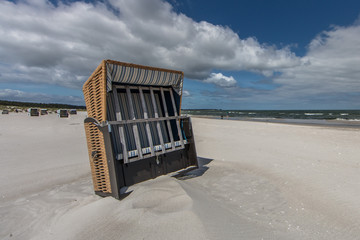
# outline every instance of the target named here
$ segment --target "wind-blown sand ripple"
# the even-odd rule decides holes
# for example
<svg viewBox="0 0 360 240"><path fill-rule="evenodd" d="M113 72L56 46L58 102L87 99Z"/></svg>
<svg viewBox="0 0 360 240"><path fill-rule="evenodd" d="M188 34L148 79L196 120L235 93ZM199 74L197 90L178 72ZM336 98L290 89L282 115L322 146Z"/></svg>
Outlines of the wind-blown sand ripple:
<svg viewBox="0 0 360 240"><path fill-rule="evenodd" d="M0 146L2 154L0 161L0 216L0 239L194 239L357 239L360 234L360 210L358 206L360 199L360 150L357 146L360 139L360 130L264 123L203 119L193 119L196 142L201 167L191 172L164 176L123 189L128 194L122 201L96 196L93 192L83 126L84 113L66 119L59 119L52 115L33 118L23 115L0 116Z"/></svg>
<svg viewBox="0 0 360 240"><path fill-rule="evenodd" d="M192 204L192 200L184 191L176 181L167 176L163 176L148 183L135 187L132 194L127 198L120 202L113 198L102 198L98 197L87 203L72 207L58 217L57 221L50 225L48 233L36 237L35 239L166 239L170 236L175 239L191 238L196 237L196 239L206 239L202 230L202 225L196 215L190 211ZM188 229L185 233L181 229Z"/></svg>

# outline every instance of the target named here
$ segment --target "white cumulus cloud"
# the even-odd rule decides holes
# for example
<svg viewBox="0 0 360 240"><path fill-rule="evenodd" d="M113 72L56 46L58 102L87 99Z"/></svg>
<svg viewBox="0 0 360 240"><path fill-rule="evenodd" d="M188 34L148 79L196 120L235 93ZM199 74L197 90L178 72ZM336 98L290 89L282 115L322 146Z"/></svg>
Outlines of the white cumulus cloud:
<svg viewBox="0 0 360 240"><path fill-rule="evenodd" d="M293 108L312 109L332 108L333 109L360 109L360 24L343 27L334 27L327 31L322 32L312 40L310 41L307 53L301 59L302 64L290 68L282 69L281 74L270 77L276 89L264 90L236 87L214 92L208 92L206 97L211 96L219 96L230 101L228 104L234 104L235 107L244 106L244 108L258 106L287 109Z"/></svg>
<svg viewBox="0 0 360 240"><path fill-rule="evenodd" d="M236 86L237 82L236 81L232 76L228 77L224 75L221 73L211 73L208 79L203 80L208 83L212 83L218 86L228 88L228 87L232 87Z"/></svg>
<svg viewBox="0 0 360 240"><path fill-rule="evenodd" d="M253 37L242 39L228 27L216 25L203 21L197 22L183 14L176 13L168 2L157 0L109 0L102 2L89 3L78 1L71 3L65 3L59 0L55 6L50 1L42 0L21 0L14 2L6 0L0 2L0 60L1 82L26 82L55 84L71 88L79 88L90 75L102 59L112 59L160 67L171 68L184 71L187 78L198 79L202 80L208 78L213 69L232 70L245 70L261 72L267 72L296 66L300 63L299 59L287 48L280 49L260 43Z"/></svg>
<svg viewBox="0 0 360 240"><path fill-rule="evenodd" d="M215 25L205 21L197 22L183 14L175 12L168 2L161 0L109 0L89 2L79 1L72 2L59 0L56 5L46 0L21 0L15 1L1 0L0 8L0 83L50 84L79 89L102 59L110 59L184 71L186 78L208 81L227 90L229 98L243 102L244 98L262 103L281 103L288 102L295 103L301 99L308 99L307 105L311 106L311 101L336 102L341 100L344 107L349 103L359 102L360 82L360 31L359 20L350 26L337 26L321 33L309 42L308 50L304 57L298 57L287 47L279 48L259 42L255 37L240 38L238 34L228 27ZM242 80L223 75L220 71L248 71L260 73L277 87L268 91L260 91L252 89L241 89L236 84ZM26 94L20 91L11 94L26 99L33 93ZM49 100L51 95L36 94ZM61 96L54 96L54 99L61 99Z"/></svg>
<svg viewBox="0 0 360 240"><path fill-rule="evenodd" d="M185 90L183 90L182 95L183 97L187 97L191 96L191 93L189 91Z"/></svg>
<svg viewBox="0 0 360 240"><path fill-rule="evenodd" d="M278 90L296 93L298 96L305 95L340 93L345 94L355 92L360 92L360 25L354 25L346 27L333 27L331 30L322 32L310 42L307 54L302 59L303 64L292 68L284 69L282 75L275 79L275 83L281 84L283 86Z"/></svg>

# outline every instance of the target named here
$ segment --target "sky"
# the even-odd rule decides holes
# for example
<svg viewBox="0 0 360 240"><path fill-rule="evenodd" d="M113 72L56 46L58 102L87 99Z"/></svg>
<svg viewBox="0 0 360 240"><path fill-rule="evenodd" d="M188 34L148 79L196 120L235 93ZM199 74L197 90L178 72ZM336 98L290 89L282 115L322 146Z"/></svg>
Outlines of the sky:
<svg viewBox="0 0 360 240"><path fill-rule="evenodd" d="M197 0L104 0L100 1L84 0L0 0L0 100L7 100L85 105L81 87L104 58L119 61L183 71L185 76L182 107L186 109L196 108L258 110L306 109L360 109L360 0L232 0L213 1Z"/></svg>

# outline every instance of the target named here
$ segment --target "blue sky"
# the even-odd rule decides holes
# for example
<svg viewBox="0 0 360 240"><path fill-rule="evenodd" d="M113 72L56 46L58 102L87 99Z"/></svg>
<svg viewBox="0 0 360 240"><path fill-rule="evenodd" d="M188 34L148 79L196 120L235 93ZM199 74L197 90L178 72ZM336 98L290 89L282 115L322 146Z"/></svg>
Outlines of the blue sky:
<svg viewBox="0 0 360 240"><path fill-rule="evenodd" d="M83 105L82 85L103 58L185 71L183 108L262 109L360 109L360 1L309 0L295 1L281 0L269 1L265 0L219 1L139 0L65 1L28 0L0 1L0 95L0 99L39 102L53 102Z"/></svg>
<svg viewBox="0 0 360 240"><path fill-rule="evenodd" d="M178 13L182 12L196 21L206 21L218 25L228 26L239 34L240 38L255 37L262 43L274 44L279 47L289 45L298 46L291 49L298 55L303 56L306 51L306 47L313 38L322 31L327 30L333 25L345 26L352 25L357 18L360 12L360 5L359 1L353 0L337 1L339 0L304 0L300 1L278 0L273 1L263 0L249 0L235 1L229 0L221 1L221 5L218 1L195 0L197 1L185 1L181 3L175 4L175 9Z"/></svg>

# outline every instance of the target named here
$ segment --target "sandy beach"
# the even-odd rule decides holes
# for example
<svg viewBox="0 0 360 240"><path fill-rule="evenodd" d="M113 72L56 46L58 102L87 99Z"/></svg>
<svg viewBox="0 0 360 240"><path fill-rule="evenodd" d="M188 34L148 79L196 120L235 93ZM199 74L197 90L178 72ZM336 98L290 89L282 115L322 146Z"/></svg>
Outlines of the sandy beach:
<svg viewBox="0 0 360 240"><path fill-rule="evenodd" d="M200 168L185 174L170 174L132 186L123 191L128 194L121 202L111 197L102 198L94 194L92 183L83 123L86 113L81 112L66 119L60 119L54 114L32 118L23 113L0 115L0 239L149 239L360 239L360 147L360 129L350 128L292 125L262 122L254 122L192 118Z"/></svg>

